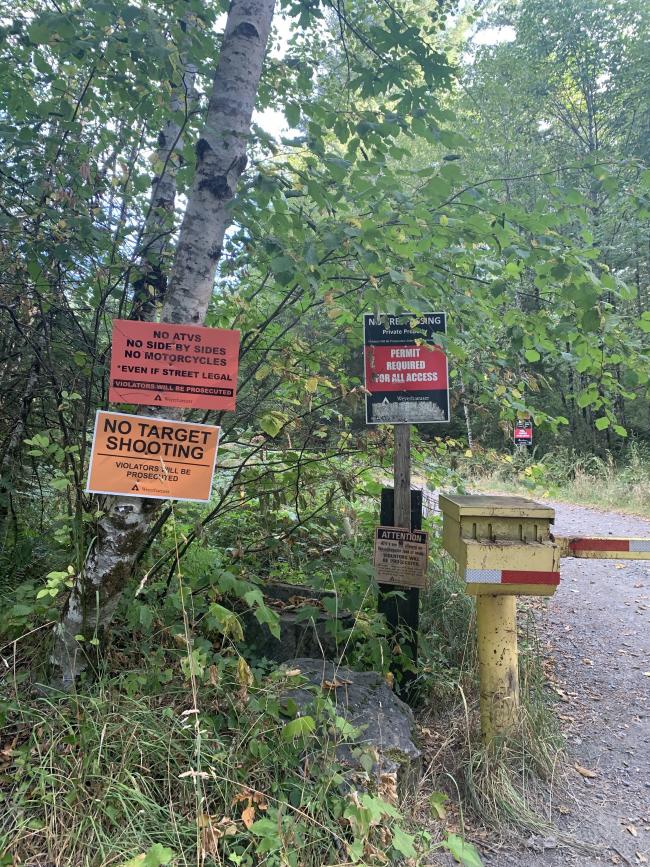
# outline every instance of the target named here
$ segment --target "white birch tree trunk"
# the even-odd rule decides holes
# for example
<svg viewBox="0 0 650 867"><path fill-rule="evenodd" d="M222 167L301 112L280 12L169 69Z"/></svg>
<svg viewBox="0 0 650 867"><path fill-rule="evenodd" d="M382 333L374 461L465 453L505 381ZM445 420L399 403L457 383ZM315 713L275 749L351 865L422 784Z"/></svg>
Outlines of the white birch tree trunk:
<svg viewBox="0 0 650 867"><path fill-rule="evenodd" d="M155 318L156 305L163 301L167 284L164 259L174 227L174 213L177 187L176 182L177 172L183 163L183 130L176 118L182 112L187 119L195 109L197 98L195 84L197 69L195 65L184 60L182 80L172 88L169 108L170 116L158 138L158 146L153 159L154 172L149 207L140 245L140 254L138 264L139 276L134 282L134 308L131 318L150 321ZM193 26L190 20L183 23L188 30Z"/></svg>
<svg viewBox="0 0 650 867"><path fill-rule="evenodd" d="M469 405L467 399L466 391L463 379L461 375L459 379L460 383L461 401L465 419L468 444L469 451L473 451L474 446L473 435Z"/></svg>
<svg viewBox="0 0 650 867"><path fill-rule="evenodd" d="M221 254L225 232L232 220L230 204L247 161L246 152L252 117L272 22L275 0L232 0L227 21L203 133L197 144L197 170L180 231L173 269L162 312L162 321L197 324L203 322L212 294L217 265ZM96 539L81 573L77 576L56 631L53 662L60 670L64 687L70 688L86 663L83 645L74 636L100 637L104 628L109 624L159 505L159 501L125 497L108 498L104 506L105 514L98 522Z"/></svg>

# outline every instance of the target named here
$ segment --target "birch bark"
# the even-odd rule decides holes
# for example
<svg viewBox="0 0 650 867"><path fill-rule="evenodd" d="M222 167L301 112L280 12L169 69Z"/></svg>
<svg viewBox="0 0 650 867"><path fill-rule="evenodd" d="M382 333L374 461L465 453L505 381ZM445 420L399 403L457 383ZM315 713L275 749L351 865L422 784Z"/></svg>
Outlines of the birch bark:
<svg viewBox="0 0 650 867"><path fill-rule="evenodd" d="M138 264L140 275L134 283L134 308L131 318L150 321L155 318L156 305L163 302L167 283L164 262L165 255L174 227L174 214L177 186L176 182L177 172L183 162L183 128L177 121L178 114L183 113L187 119L195 109L197 98L195 86L197 67L184 59L182 80L172 90L169 107L170 117L158 137L158 147L154 156L154 175L149 206L140 246L141 252ZM188 30L193 26L191 21L185 21L184 26Z"/></svg>
<svg viewBox="0 0 650 867"><path fill-rule="evenodd" d="M252 117L273 17L274 0L232 0L229 11L204 129L196 147L197 163L196 174L180 231L174 264L162 311L162 321L197 324L203 322L212 294L217 265L221 254L225 232L232 220L230 204L247 161L246 151ZM96 539L81 573L76 579L56 630L53 662L60 670L64 687L70 688L86 663L83 646L74 636L100 637L103 629L109 624L159 505L158 501L133 498L109 498L104 506L105 514L98 522Z"/></svg>

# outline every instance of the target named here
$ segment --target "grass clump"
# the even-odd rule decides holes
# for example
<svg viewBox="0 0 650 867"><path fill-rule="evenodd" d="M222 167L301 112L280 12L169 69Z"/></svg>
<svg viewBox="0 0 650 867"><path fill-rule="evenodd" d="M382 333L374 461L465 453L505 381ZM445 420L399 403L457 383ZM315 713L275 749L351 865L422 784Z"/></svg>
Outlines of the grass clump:
<svg viewBox="0 0 650 867"><path fill-rule="evenodd" d="M373 775L340 764L335 749L349 735L327 700L318 700L316 717L300 716L282 700L283 691L302 682L299 675L279 671L253 685L250 670L244 678L210 675L196 688L175 676L162 689L151 694L132 694L133 672L116 679L100 681L90 693L72 696L54 692L25 700L7 699L2 702L3 731L0 799L0 862L45 863L91 867L120 863L149 851L157 863L189 864L235 864L244 867L317 867L356 862L371 865L397 862L406 853L415 855L418 840L404 829L398 806L379 796Z"/></svg>

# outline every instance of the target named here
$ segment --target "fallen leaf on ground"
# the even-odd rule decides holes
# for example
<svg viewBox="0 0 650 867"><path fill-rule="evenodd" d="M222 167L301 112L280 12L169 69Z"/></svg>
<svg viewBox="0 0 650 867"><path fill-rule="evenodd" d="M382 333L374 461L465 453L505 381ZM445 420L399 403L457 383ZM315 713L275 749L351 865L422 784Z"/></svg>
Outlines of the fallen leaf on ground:
<svg viewBox="0 0 650 867"><path fill-rule="evenodd" d="M290 669L286 671L285 672L285 676L290 677L292 677L297 676L301 674L301 670L298 668L294 668L296 669Z"/></svg>
<svg viewBox="0 0 650 867"><path fill-rule="evenodd" d="M637 828L633 825L631 824L627 826L626 825L626 829L632 836L637 837L638 835Z"/></svg>
<svg viewBox="0 0 650 867"><path fill-rule="evenodd" d="M352 680L340 679L336 677L332 680L327 680L326 678L323 682L323 686L329 689L335 689L341 686L352 684Z"/></svg>
<svg viewBox="0 0 650 867"><path fill-rule="evenodd" d="M234 836L237 832L237 826L233 820L228 817L224 817L218 821L207 814L200 814L197 818L197 822L201 835L201 848L204 854L211 855L216 855L219 850L219 845L218 841L225 836Z"/></svg>
<svg viewBox="0 0 650 867"><path fill-rule="evenodd" d="M582 776L586 778L591 779L595 778L599 775L593 770L591 770L580 765L576 762L574 766L577 772Z"/></svg>
<svg viewBox="0 0 650 867"><path fill-rule="evenodd" d="M255 806L250 805L242 811L241 818L243 823L248 830L255 821Z"/></svg>

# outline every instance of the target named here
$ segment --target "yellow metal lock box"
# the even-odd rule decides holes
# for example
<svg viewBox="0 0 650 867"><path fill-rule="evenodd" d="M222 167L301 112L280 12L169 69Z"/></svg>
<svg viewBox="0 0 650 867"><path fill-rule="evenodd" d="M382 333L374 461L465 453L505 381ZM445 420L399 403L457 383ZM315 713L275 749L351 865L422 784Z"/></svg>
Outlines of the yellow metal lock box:
<svg viewBox="0 0 650 867"><path fill-rule="evenodd" d="M472 595L489 594L527 595L550 596L556 591L560 578L559 566L560 552L550 535L555 513L553 509L523 497L482 495L461 496L439 495L440 508L443 514L443 546L458 564L460 573L465 579L467 592Z"/></svg>

